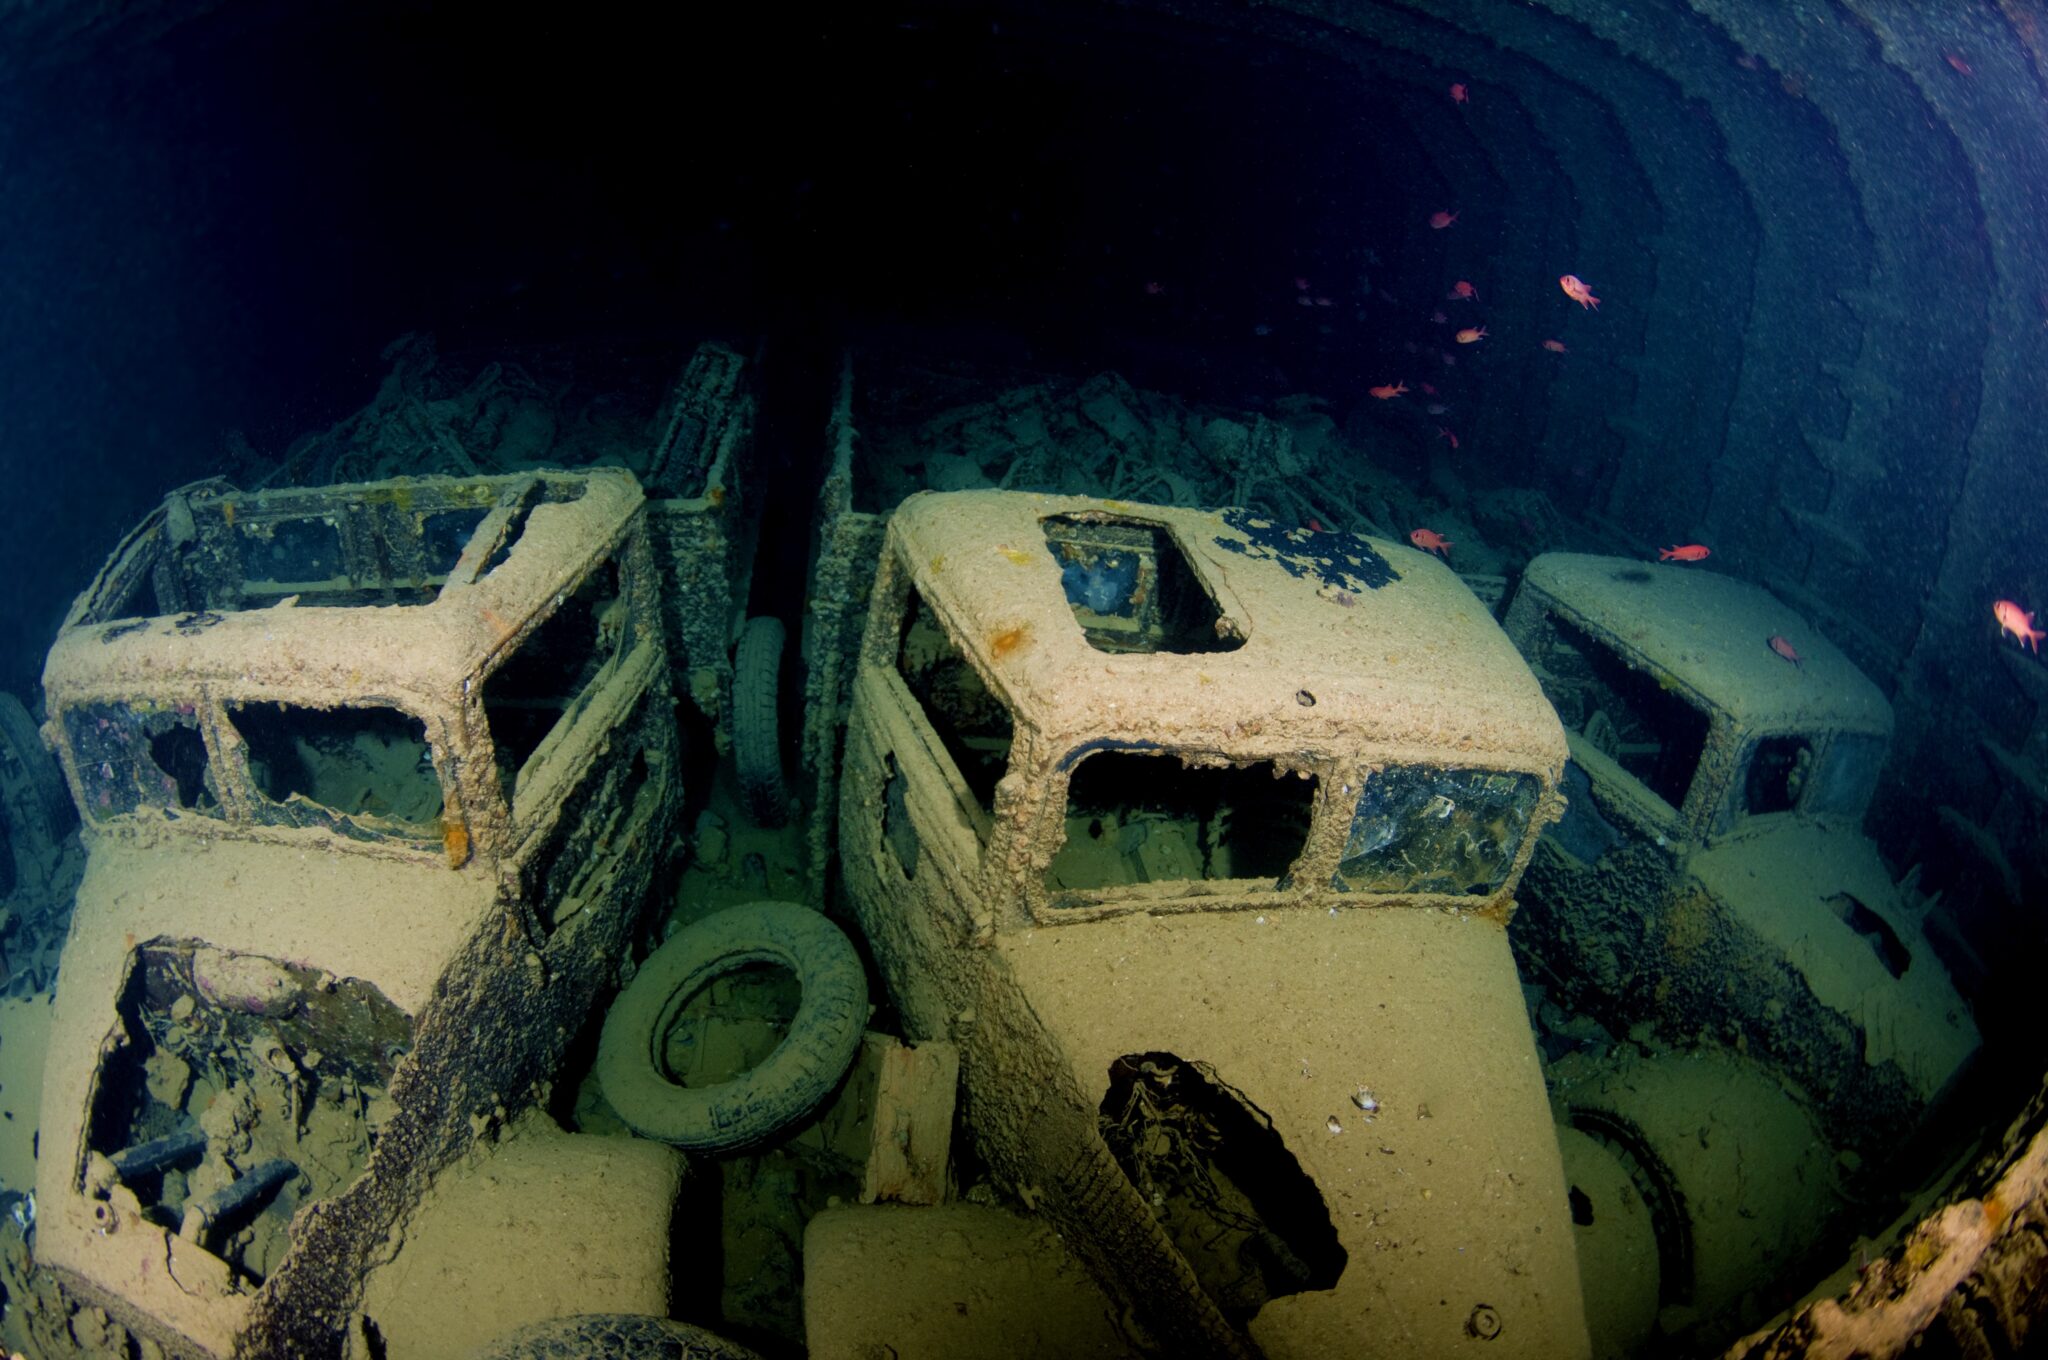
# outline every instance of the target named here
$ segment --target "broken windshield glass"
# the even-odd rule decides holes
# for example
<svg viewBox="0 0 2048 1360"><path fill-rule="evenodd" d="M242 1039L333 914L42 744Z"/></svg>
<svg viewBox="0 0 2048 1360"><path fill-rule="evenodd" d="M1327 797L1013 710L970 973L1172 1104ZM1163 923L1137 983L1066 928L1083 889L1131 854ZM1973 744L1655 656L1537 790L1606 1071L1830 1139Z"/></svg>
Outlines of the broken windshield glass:
<svg viewBox="0 0 2048 1360"><path fill-rule="evenodd" d="M1541 794L1541 782L1531 773L1399 765L1370 774L1359 800L1333 886L1341 891L1441 893L1484 896L1503 884L1520 848Z"/></svg>

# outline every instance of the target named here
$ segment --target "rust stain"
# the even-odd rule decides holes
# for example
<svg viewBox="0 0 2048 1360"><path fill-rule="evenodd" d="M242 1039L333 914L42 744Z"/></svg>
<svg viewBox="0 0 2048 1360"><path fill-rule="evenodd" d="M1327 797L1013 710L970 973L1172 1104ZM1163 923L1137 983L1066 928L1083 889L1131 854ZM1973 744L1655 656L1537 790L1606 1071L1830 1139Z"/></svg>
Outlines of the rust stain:
<svg viewBox="0 0 2048 1360"><path fill-rule="evenodd" d="M450 867L459 869L467 863L471 852L470 837L465 823L459 819L443 818L442 823L442 833L444 848Z"/></svg>

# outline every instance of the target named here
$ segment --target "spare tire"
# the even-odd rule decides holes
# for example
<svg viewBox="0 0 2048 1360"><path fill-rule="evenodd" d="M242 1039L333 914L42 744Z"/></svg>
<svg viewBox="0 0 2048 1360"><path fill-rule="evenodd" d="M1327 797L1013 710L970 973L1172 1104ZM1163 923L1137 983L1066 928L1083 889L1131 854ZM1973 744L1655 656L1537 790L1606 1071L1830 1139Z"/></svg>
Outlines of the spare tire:
<svg viewBox="0 0 2048 1360"><path fill-rule="evenodd" d="M784 776L780 738L779 705L780 671L787 633L780 619L763 615L748 620L735 656L733 691L733 754L742 801L751 819L764 828L781 828L789 820L789 795Z"/></svg>
<svg viewBox="0 0 2048 1360"><path fill-rule="evenodd" d="M867 1018L867 984L861 960L844 934L819 912L793 903L764 901L728 908L680 930L649 957L606 1016L595 1066L607 1101L636 1134L687 1149L710 1153L754 1146L812 1111L835 1087L855 1056ZM765 1061L735 1079L699 1089L680 1085L669 1073L665 1053L668 1036L684 1006L709 983L750 964L776 963L796 974L802 998L785 1037Z"/></svg>
<svg viewBox="0 0 2048 1360"><path fill-rule="evenodd" d="M57 841L69 830L73 815L72 800L61 769L43 742L39 728L20 700L10 693L0 692L0 742L19 766L27 802L16 810L20 816L35 818L33 825L18 829L47 841Z"/></svg>

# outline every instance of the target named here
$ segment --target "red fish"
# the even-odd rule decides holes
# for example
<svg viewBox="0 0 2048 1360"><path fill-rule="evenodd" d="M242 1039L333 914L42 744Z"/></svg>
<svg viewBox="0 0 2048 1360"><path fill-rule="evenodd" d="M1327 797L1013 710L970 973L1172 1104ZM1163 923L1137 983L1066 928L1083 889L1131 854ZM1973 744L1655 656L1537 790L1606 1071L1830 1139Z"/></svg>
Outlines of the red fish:
<svg viewBox="0 0 2048 1360"><path fill-rule="evenodd" d="M1431 215L1428 220L1431 227L1438 230L1446 228L1454 223L1458 218L1460 213L1446 210L1439 210Z"/></svg>
<svg viewBox="0 0 2048 1360"><path fill-rule="evenodd" d="M1439 554L1448 559L1448 549L1455 543L1444 539L1433 530L1426 528L1416 528L1409 536L1411 543L1422 550Z"/></svg>
<svg viewBox="0 0 2048 1360"><path fill-rule="evenodd" d="M1542 342L1542 348L1553 353L1562 354L1568 352L1567 346L1562 342L1556 339L1547 339Z"/></svg>
<svg viewBox="0 0 2048 1360"><path fill-rule="evenodd" d="M1404 381L1398 381L1394 384L1385 384L1374 386L1368 388L1369 395L1382 400L1392 399L1409 391Z"/></svg>
<svg viewBox="0 0 2048 1360"><path fill-rule="evenodd" d="M1565 294L1583 307L1597 309L1600 301L1598 297L1593 295L1589 286L1573 274L1560 275L1559 284Z"/></svg>
<svg viewBox="0 0 2048 1360"><path fill-rule="evenodd" d="M1438 438L1447 440L1453 450L1459 449L1460 445L1458 437L1446 427L1438 426L1437 431Z"/></svg>
<svg viewBox="0 0 2048 1360"><path fill-rule="evenodd" d="M1780 635L1773 635L1768 640L1768 645L1772 651L1796 667L1802 667L1802 658L1791 642Z"/></svg>
<svg viewBox="0 0 2048 1360"><path fill-rule="evenodd" d="M1469 92L1466 84L1461 82L1452 84L1448 87L1450 96L1454 103L1461 104L1469 103Z"/></svg>
<svg viewBox="0 0 2048 1360"><path fill-rule="evenodd" d="M1974 70L1966 60L1959 54L1953 51L1946 51L1943 56L1946 61L1958 74L1969 77L1974 75Z"/></svg>
<svg viewBox="0 0 2048 1360"><path fill-rule="evenodd" d="M1454 338L1459 344L1471 344L1483 339L1488 335L1487 329L1483 326L1463 328L1457 331Z"/></svg>
<svg viewBox="0 0 2048 1360"><path fill-rule="evenodd" d="M2011 632L2017 641L2039 653L2039 641L2048 636L2048 632L2033 629L2034 614L2024 610L2014 601L2002 599L1994 603L1994 616L2000 625L2001 637L2006 633Z"/></svg>
<svg viewBox="0 0 2048 1360"><path fill-rule="evenodd" d="M1447 299L1466 300L1478 300L1477 289L1468 281L1462 279L1455 282L1451 289L1446 295Z"/></svg>
<svg viewBox="0 0 2048 1360"><path fill-rule="evenodd" d="M1438 395L1437 389L1431 384L1423 381L1420 385L1420 389L1425 395L1434 396Z"/></svg>
<svg viewBox="0 0 2048 1360"><path fill-rule="evenodd" d="M1659 561L1673 560L1687 562L1698 562L1710 556L1710 551L1707 547L1697 544L1687 544L1659 550Z"/></svg>
<svg viewBox="0 0 2048 1360"><path fill-rule="evenodd" d="M1448 315L1443 312L1440 309L1433 312L1430 319L1435 324L1444 324L1448 323L1449 319Z"/></svg>

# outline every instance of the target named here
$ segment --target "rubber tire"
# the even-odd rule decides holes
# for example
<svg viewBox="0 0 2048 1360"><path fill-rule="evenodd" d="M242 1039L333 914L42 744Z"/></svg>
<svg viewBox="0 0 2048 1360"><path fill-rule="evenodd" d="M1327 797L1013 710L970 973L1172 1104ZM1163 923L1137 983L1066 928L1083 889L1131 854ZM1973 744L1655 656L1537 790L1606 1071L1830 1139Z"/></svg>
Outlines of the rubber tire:
<svg viewBox="0 0 2048 1360"><path fill-rule="evenodd" d="M23 704L12 694L0 692L0 740L9 746L26 771L33 786L37 803L31 811L42 818L44 838L53 841L60 839L68 831L72 815L72 805L69 790L55 758L43 743L39 729Z"/></svg>
<svg viewBox="0 0 2048 1360"><path fill-rule="evenodd" d="M780 737L779 693L781 664L787 633L780 619L762 615L747 621L735 656L733 699L733 753L742 803L751 819L762 828L778 829L788 823L790 797L784 774Z"/></svg>
<svg viewBox="0 0 2048 1360"><path fill-rule="evenodd" d="M690 1324L648 1315L626 1314L590 1314L569 1316L526 1325L498 1338L476 1353L473 1360L760 1360L758 1353Z"/></svg>
<svg viewBox="0 0 2048 1360"><path fill-rule="evenodd" d="M682 929L651 955L607 1013L595 1066L606 1099L634 1133L692 1151L723 1152L757 1145L814 1110L834 1089L855 1057L867 1019L867 983L861 960L846 936L818 911L792 903L763 901L728 908ZM797 975L802 1000L782 1042L762 1063L735 1079L710 1087L688 1088L670 1079L661 1052L678 1013L697 992L718 978L755 963L779 964Z"/></svg>

